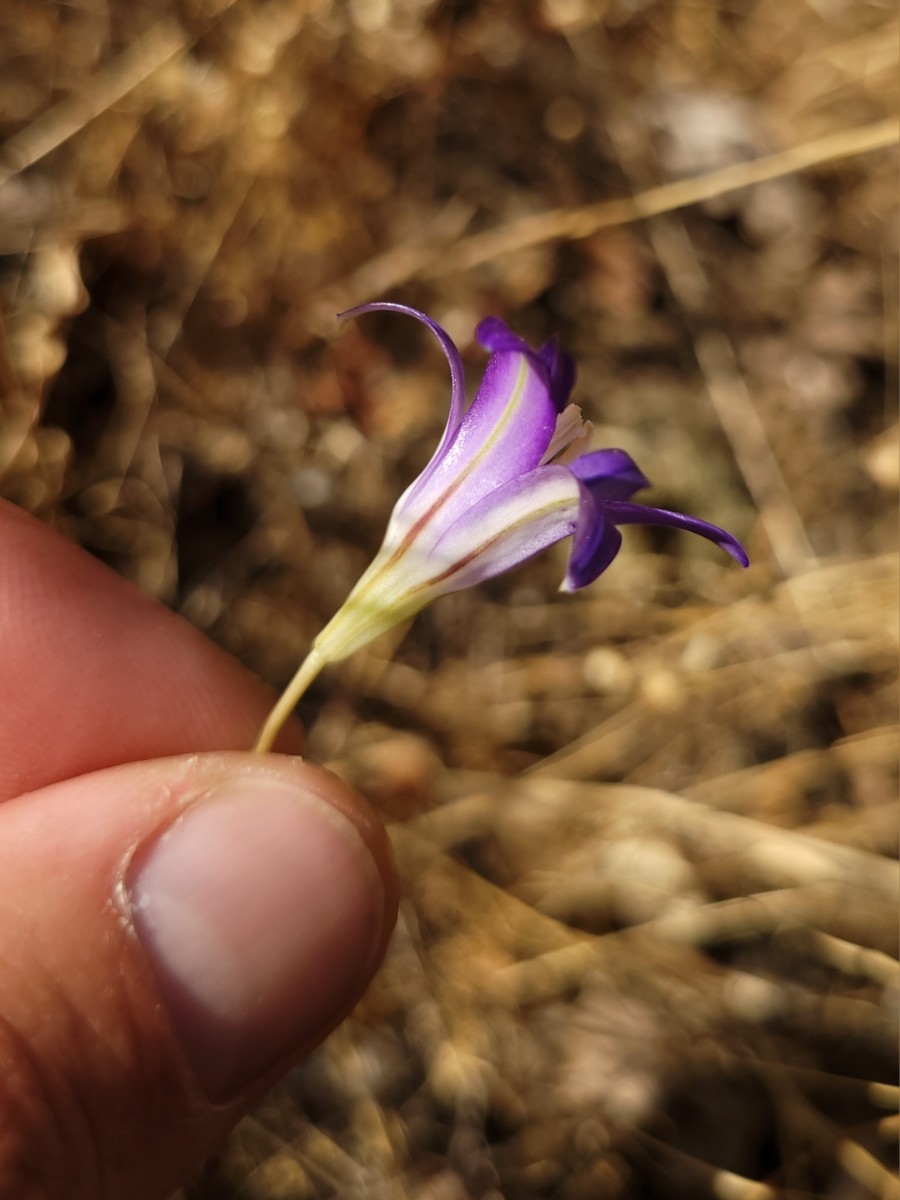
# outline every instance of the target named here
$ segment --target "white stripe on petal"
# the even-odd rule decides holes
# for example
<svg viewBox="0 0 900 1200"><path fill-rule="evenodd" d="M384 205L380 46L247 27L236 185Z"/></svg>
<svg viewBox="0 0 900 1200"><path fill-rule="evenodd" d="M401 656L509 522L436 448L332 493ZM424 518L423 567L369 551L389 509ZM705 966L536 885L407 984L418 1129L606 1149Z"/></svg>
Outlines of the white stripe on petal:
<svg viewBox="0 0 900 1200"><path fill-rule="evenodd" d="M543 549L573 532L578 514L580 496L579 485L569 471L562 467L550 466L539 468L507 483L484 497L444 532L429 555L429 587L441 592L458 590L499 574L525 561Z"/></svg>

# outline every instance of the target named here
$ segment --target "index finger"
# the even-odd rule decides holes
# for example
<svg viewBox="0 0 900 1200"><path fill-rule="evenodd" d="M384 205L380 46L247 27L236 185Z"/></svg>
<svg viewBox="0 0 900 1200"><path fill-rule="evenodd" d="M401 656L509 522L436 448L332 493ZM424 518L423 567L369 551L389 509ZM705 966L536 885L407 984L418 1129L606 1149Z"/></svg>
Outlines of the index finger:
<svg viewBox="0 0 900 1200"><path fill-rule="evenodd" d="M73 776L126 762L189 752L249 748L274 699L268 687L178 616L146 596L50 528L5 501L0 501L0 800ZM296 725L283 736L279 748L296 751L301 739Z"/></svg>

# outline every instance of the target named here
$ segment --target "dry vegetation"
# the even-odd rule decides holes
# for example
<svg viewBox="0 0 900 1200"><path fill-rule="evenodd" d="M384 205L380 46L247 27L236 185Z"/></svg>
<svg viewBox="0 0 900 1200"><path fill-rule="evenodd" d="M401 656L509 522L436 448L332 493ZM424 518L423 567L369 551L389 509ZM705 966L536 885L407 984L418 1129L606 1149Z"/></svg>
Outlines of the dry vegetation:
<svg viewBox="0 0 900 1200"><path fill-rule="evenodd" d="M467 347L476 319L494 311L535 340L557 330L580 364L579 399L604 444L628 448L657 486L652 499L718 521L745 538L754 564L745 574L698 542L629 529L626 553L593 589L558 599L563 549L481 589L442 600L406 631L323 675L303 705L311 753L360 784L392 823L406 896L391 959L358 1013L239 1130L231 1145L185 1193L195 1200L340 1197L382 1200L895 1197L896 819L896 120L897 25L892 4L855 0L263 0L8 1L0 10L0 492L59 526L280 686L375 550L394 499L427 457L445 415L446 368L423 332L398 318L367 318L335 337L334 311L356 301L390 296L426 308Z"/></svg>

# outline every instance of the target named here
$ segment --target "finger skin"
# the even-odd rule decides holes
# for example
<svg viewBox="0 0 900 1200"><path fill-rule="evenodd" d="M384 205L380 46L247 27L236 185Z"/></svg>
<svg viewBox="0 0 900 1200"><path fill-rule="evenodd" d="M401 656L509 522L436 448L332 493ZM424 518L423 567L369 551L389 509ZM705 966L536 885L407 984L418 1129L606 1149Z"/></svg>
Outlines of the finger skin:
<svg viewBox="0 0 900 1200"><path fill-rule="evenodd" d="M250 748L275 698L265 685L178 616L146 596L50 528L5 501L0 501L0 801L58 780L125 762L181 753ZM292 751L300 750L300 732L294 724L277 748Z"/></svg>
<svg viewBox="0 0 900 1200"><path fill-rule="evenodd" d="M225 1137L239 1115L291 1064L317 1044L347 1014L382 959L396 915L397 889L388 840L382 825L362 799L325 770L289 757L224 753L121 766L55 785L0 806L0 1113L0 1196L5 1200L163 1200ZM159 997L157 981L129 917L123 886L134 854L221 779L233 780L249 769L287 778L326 800L354 822L386 885L385 915L377 951L363 979L326 1026L310 1032L259 1084L230 1104L211 1104L198 1086ZM283 920L303 921L303 914L284 913Z"/></svg>
<svg viewBox="0 0 900 1200"><path fill-rule="evenodd" d="M0 1078L0 1200L163 1200L227 1134L237 1117L291 1064L329 1032L319 1028L244 1095L225 1105L211 1104L197 1083L173 1031L154 974L124 905L124 880L133 857L216 780L249 771L300 772L299 780L355 822L385 882L384 941L370 968L374 974L396 916L397 884L385 831L363 801L327 772L287 757L226 753L251 746L274 698L266 687L189 625L27 514L0 500ZM301 737L295 723L278 748L298 749ZM343 1018L357 997L348 995L332 1015L331 1026Z"/></svg>

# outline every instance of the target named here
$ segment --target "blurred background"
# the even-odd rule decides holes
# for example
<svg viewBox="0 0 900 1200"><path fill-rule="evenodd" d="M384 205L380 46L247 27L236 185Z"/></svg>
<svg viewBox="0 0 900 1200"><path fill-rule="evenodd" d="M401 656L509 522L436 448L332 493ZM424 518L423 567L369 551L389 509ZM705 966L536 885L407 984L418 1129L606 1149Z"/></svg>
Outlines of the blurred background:
<svg viewBox="0 0 900 1200"><path fill-rule="evenodd" d="M602 445L627 448L656 486L646 499L715 521L745 539L753 564L745 573L707 544L667 531L627 529L623 555L592 589L558 598L565 545L506 577L452 597L320 678L302 704L310 753L363 788L391 825L406 894L389 963L355 1016L243 1124L230 1145L184 1193L186 1200L354 1197L382 1200L896 1197L897 787L897 15L881 0L285 0L6 0L0 17L0 493L54 524L280 688L375 552L394 501L427 460L443 427L449 392L446 365L425 331L403 317L369 316L338 330L333 314L353 303L389 297L427 310L460 342L473 386L486 356L471 342L477 320L497 313L534 343L556 332L580 366L576 396Z"/></svg>

